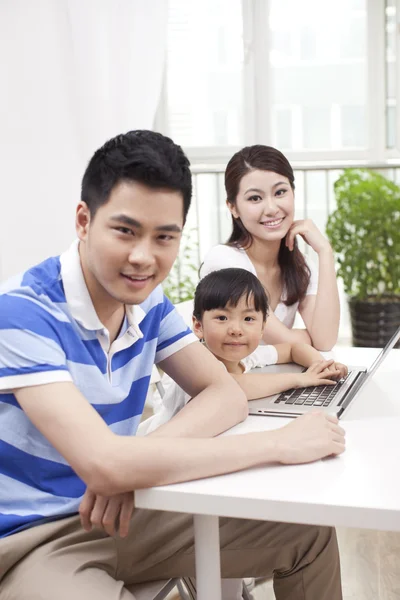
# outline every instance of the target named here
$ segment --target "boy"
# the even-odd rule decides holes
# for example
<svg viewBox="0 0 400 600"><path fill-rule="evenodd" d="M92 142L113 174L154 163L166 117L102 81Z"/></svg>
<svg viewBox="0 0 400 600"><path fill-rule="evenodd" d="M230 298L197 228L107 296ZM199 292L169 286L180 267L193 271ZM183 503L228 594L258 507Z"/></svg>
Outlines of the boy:
<svg viewBox="0 0 400 600"><path fill-rule="evenodd" d="M194 297L193 322L193 330L196 335L235 379L244 391L248 400L255 399L282 392L292 388L325 385L334 385L335 381L345 377L349 371L346 366L332 360L325 360L318 350L305 343L283 343L275 345L260 345L268 314L268 301L266 293L258 278L248 271L240 268L227 268L211 272L202 279L197 286ZM162 400L162 406L159 412L142 423L137 432L142 435L150 433L169 420L186 405L190 398L178 385L171 384ZM274 364L292 363L296 363L308 368L306 372L298 373L266 374L248 373L252 369Z"/></svg>
<svg viewBox="0 0 400 600"><path fill-rule="evenodd" d="M228 372L235 378L250 400L282 392L291 388L325 385L334 385L334 381L346 376L348 371L346 366L331 360L325 360L318 350L305 343L283 343L275 345L260 345L268 314L268 299L264 288L258 278L250 272L241 268L226 268L209 273L198 284L194 295L193 328L195 334L218 360L222 362ZM138 435L147 435L168 421L190 401L190 396L172 381L162 399L162 407L156 414L140 424L138 430ZM247 373L252 369L268 365L294 362L309 368L304 372L300 373L264 374ZM222 579L222 600L240 599L242 595L242 580Z"/></svg>
<svg viewBox="0 0 400 600"><path fill-rule="evenodd" d="M174 263L191 198L191 179L189 163L181 148L160 134L148 131L133 131L109 140L91 159L83 177L81 198L76 213L77 242L60 257L53 257L4 284L0 298L0 524L0 599L125 600L132 598L130 586L138 582L194 574L192 521L189 516L133 509L133 489L220 474L272 462L292 463L305 462L344 452L344 432L335 419L320 414L302 418L274 432L248 434L245 444L238 444L234 436L210 438L246 418L246 396L222 366L191 334L161 291L160 285ZM261 576L274 573L277 599L338 600L342 598L339 557L334 529L231 519L225 522L221 537L222 573ZM151 436L135 437L154 360L194 399L178 415ZM120 535L114 535L117 521Z"/></svg>

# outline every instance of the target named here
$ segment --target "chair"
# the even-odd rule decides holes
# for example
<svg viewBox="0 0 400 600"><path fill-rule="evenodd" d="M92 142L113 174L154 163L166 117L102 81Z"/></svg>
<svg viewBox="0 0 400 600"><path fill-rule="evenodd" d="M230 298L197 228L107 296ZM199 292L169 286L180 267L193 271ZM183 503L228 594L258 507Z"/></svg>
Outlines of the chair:
<svg viewBox="0 0 400 600"><path fill-rule="evenodd" d="M129 589L134 595L136 600L164 600L171 591L176 587L182 600L196 600L196 591L190 579L178 579L174 579L159 581L134 585L129 587Z"/></svg>
<svg viewBox="0 0 400 600"><path fill-rule="evenodd" d="M148 583L134 585L129 588L134 595L136 600L164 600L171 591L176 587L182 600L196 600L196 589L193 581L189 578L185 578L183 579L174 579ZM243 600L252 600L252 596L243 582L243 589L242 596Z"/></svg>
<svg viewBox="0 0 400 600"><path fill-rule="evenodd" d="M176 586L178 580L174 579L166 580L148 583L138 584L133 586L129 586L129 589L133 594L136 600L163 600Z"/></svg>

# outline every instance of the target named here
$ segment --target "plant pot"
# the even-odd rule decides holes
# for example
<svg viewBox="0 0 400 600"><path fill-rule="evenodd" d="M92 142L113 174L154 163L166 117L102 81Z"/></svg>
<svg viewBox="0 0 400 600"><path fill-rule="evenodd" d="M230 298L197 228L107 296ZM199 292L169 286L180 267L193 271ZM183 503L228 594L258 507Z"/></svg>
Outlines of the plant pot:
<svg viewBox="0 0 400 600"><path fill-rule="evenodd" d="M360 300L350 299L349 304L352 328L353 347L384 347L400 325L400 295L391 295L378 297L372 296L365 300ZM400 340L395 347L400 348Z"/></svg>

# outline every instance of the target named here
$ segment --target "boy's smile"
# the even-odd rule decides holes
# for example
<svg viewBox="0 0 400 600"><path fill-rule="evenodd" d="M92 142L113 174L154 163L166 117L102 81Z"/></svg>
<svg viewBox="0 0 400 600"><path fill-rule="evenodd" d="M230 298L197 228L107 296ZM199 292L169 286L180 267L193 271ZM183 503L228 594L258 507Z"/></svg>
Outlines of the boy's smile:
<svg viewBox="0 0 400 600"><path fill-rule="evenodd" d="M230 373L242 372L240 361L249 355L256 349L260 342L264 326L263 314L256 311L251 296L246 303L246 298L242 297L236 307L228 305L223 308L205 311L201 321L194 319L194 330L197 336L203 339L208 348L226 367Z"/></svg>

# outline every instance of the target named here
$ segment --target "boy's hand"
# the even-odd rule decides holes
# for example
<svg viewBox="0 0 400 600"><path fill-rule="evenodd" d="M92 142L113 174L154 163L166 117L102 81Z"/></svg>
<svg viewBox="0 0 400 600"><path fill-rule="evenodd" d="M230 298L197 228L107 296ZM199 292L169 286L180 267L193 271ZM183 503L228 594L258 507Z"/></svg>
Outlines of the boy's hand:
<svg viewBox="0 0 400 600"><path fill-rule="evenodd" d="M130 521L134 508L134 492L128 492L109 497L102 496L94 494L91 490L87 489L81 502L79 509L80 518L82 526L86 531L91 531L92 527L103 529L111 536L115 536L118 530L120 537L126 537L129 530Z"/></svg>
<svg viewBox="0 0 400 600"><path fill-rule="evenodd" d="M348 367L345 365L341 363L337 362L334 363L335 368L339 373L339 377L338 375L337 380L344 379L348 374Z"/></svg>
<svg viewBox="0 0 400 600"><path fill-rule="evenodd" d="M325 373L327 377L335 381L338 381L348 375L348 368L344 364L330 360L328 361L322 361L326 363Z"/></svg>
<svg viewBox="0 0 400 600"><path fill-rule="evenodd" d="M307 370L307 371L299 375L299 383L298 387L307 387L325 385L334 385L336 380L341 379L341 370L336 367L336 364L334 360L323 360L314 362ZM347 368L343 365L339 365L345 369Z"/></svg>
<svg viewBox="0 0 400 600"><path fill-rule="evenodd" d="M338 420L335 416L319 412L315 412L307 415L303 415L293 420L287 425L270 433L272 433L276 439L277 447L277 461L284 464L295 464L311 462L322 458L328 456L341 454L345 449L345 432L338 424Z"/></svg>

